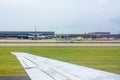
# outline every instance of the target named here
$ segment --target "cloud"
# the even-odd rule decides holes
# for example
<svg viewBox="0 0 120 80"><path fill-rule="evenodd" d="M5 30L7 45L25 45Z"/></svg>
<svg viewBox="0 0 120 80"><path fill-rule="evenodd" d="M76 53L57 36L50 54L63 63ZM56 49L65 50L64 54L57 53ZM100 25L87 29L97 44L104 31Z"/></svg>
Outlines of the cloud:
<svg viewBox="0 0 120 80"><path fill-rule="evenodd" d="M98 0L98 4L99 3L103 4L107 2L107 0Z"/></svg>
<svg viewBox="0 0 120 80"><path fill-rule="evenodd" d="M0 0L0 6L5 7L14 7L12 8L18 7L22 5L31 5L35 3L37 1L33 0Z"/></svg>
<svg viewBox="0 0 120 80"><path fill-rule="evenodd" d="M107 4L108 1L106 0L98 0L98 4L103 6Z"/></svg>
<svg viewBox="0 0 120 80"><path fill-rule="evenodd" d="M15 25L15 26L23 28L26 27L26 29L31 26L32 28L34 25L39 26L41 26L37 28L41 30L44 29L49 30L49 26L55 26L57 27L53 29L56 30L59 32L63 30L67 32L68 30L70 31L77 32L78 30L78 33L83 31L88 32L86 31L94 30L98 29L98 27L102 26L107 29L109 29L110 26L111 28L111 22L113 22L117 28L119 21L118 17L120 17L120 1L118 0L78 0L0 0L0 15L1 21L0 19L0 24L5 25L7 24L8 26L3 28L9 29L7 27L11 25ZM17 30L15 28L10 28ZM113 19L112 21L110 20ZM1 29L2 31L2 28Z"/></svg>
<svg viewBox="0 0 120 80"><path fill-rule="evenodd" d="M16 0L0 0L0 6L13 6L17 5L18 1Z"/></svg>

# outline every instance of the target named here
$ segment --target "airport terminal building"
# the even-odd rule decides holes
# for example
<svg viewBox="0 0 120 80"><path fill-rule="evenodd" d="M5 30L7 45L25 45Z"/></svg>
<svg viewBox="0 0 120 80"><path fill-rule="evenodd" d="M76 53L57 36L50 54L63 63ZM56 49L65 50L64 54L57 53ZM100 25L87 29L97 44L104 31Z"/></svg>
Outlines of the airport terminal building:
<svg viewBox="0 0 120 80"><path fill-rule="evenodd" d="M80 37L84 40L120 40L120 34L112 34L109 32L94 32L82 34L55 34L55 32L53 31L36 31L38 32L34 31L0 31L0 39L27 39L34 40L49 39L54 39L52 38L60 39L64 39L69 40L75 38L80 38Z"/></svg>
<svg viewBox="0 0 120 80"><path fill-rule="evenodd" d="M55 32L49 31L36 31L38 32L32 31L0 31L0 39L50 39L54 38Z"/></svg>
<svg viewBox="0 0 120 80"><path fill-rule="evenodd" d="M56 34L56 38L66 39L79 38L81 37L83 40L120 40L120 34L112 34L109 32L90 32L92 33L78 34Z"/></svg>

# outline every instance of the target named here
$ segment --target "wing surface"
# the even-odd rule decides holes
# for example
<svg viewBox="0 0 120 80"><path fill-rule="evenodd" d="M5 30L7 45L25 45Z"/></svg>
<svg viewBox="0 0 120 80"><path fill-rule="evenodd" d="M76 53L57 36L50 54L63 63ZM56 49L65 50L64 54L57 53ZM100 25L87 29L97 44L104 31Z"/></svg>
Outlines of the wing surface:
<svg viewBox="0 0 120 80"><path fill-rule="evenodd" d="M82 66L80 66L68 63L55 60L42 57L26 53L22 52L12 52L12 54L14 54L18 59L28 74L30 76L31 80L120 80L120 75L115 74L107 72L94 69Z"/></svg>

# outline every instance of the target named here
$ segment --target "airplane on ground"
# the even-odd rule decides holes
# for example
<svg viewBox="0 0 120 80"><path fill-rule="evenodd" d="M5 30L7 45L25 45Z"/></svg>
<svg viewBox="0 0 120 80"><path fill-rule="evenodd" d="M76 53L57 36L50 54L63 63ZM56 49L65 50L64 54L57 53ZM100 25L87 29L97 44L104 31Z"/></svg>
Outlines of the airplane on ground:
<svg viewBox="0 0 120 80"><path fill-rule="evenodd" d="M72 64L65 62L63 62L55 60L42 57L26 53L22 52L10 52L15 55L22 65L28 74L30 76L31 80L120 80L120 75L115 74L103 71L90 68L82 66L77 66L79 65Z"/></svg>

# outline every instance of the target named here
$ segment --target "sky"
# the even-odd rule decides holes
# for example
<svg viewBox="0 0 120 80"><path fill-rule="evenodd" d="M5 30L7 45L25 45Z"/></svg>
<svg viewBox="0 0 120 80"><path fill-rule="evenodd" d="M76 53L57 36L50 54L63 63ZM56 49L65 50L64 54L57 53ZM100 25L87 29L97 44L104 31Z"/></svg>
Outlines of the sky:
<svg viewBox="0 0 120 80"><path fill-rule="evenodd" d="M35 26L37 27L37 31L55 31L55 33L68 33L72 34L75 33L79 34L79 33L98 32L103 32L103 31L107 32L116 33L120 33L120 0L0 0L0 31L33 31L35 30Z"/></svg>

